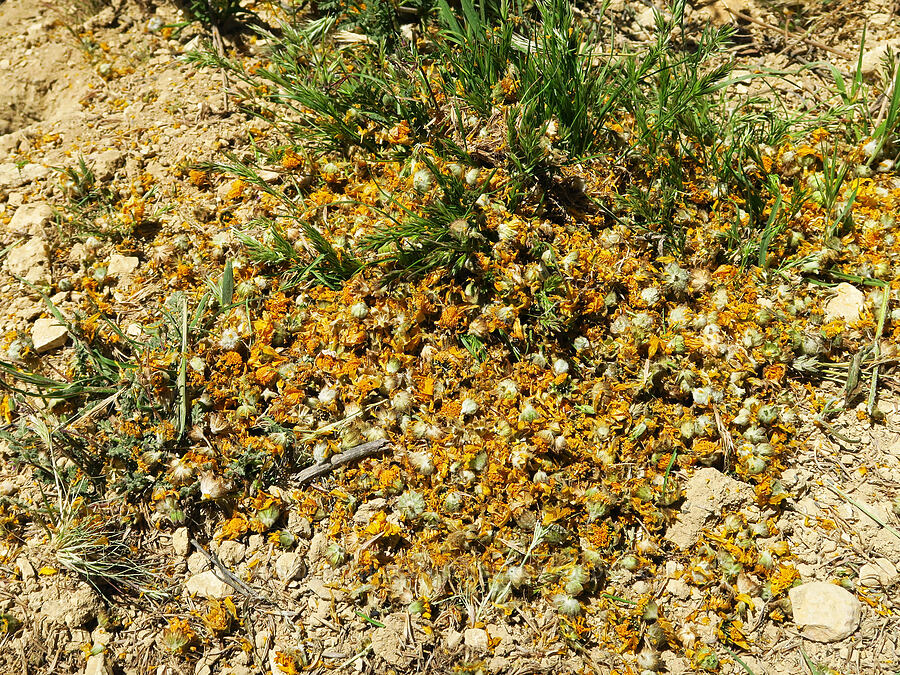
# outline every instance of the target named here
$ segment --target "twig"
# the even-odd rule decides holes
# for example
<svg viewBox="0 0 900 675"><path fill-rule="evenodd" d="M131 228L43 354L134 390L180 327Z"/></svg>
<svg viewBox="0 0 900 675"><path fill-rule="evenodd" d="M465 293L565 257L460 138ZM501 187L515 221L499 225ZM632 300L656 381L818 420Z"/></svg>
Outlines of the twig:
<svg viewBox="0 0 900 675"><path fill-rule="evenodd" d="M317 478L327 475L339 466L352 463L381 452L387 447L388 441L382 439L359 445L332 456L328 462L317 464L306 468L297 475L296 484L303 485Z"/></svg>
<svg viewBox="0 0 900 675"><path fill-rule="evenodd" d="M221 580L226 583L242 595L257 600L271 604L280 610L281 608L272 600L260 594L233 574L219 559L216 555L206 550L195 538L191 538L191 543L198 552L199 552L212 564Z"/></svg>
<svg viewBox="0 0 900 675"><path fill-rule="evenodd" d="M792 39L804 42L812 46L837 55L847 60L854 60L853 56L842 50L830 46L811 38L790 33L779 28L737 10L732 10L726 6L727 11L731 14L736 17L757 25L768 30L784 35L786 39Z"/></svg>

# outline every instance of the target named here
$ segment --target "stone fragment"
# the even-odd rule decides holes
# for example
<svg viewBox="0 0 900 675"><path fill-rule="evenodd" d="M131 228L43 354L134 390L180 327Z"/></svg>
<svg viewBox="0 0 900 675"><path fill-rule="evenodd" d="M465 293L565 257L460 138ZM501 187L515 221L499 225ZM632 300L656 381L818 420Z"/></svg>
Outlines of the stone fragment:
<svg viewBox="0 0 900 675"><path fill-rule="evenodd" d="M74 591L62 591L57 599L46 600L41 607L41 613L51 621L59 623L64 623L70 628L81 628L96 618L102 608L102 604L99 596L94 589L86 584L80 584Z"/></svg>
<svg viewBox="0 0 900 675"><path fill-rule="evenodd" d="M191 549L190 542L190 535L188 529L185 527L181 527L176 529L172 536L172 546L176 555L182 557L187 557L189 554Z"/></svg>
<svg viewBox="0 0 900 675"><path fill-rule="evenodd" d="M853 594L840 586L823 582L811 582L789 589L789 597L792 605L794 622L805 638L819 642L834 642L847 638L858 628L861 615L860 603Z"/></svg>
<svg viewBox="0 0 900 675"><path fill-rule="evenodd" d="M20 556L15 560L16 567L22 580L27 582L36 578L36 573L34 568L30 562L24 556Z"/></svg>
<svg viewBox="0 0 900 675"><path fill-rule="evenodd" d="M121 151L114 149L110 149L90 157L90 163L95 179L100 182L106 182L113 178L115 173L124 163L124 156Z"/></svg>
<svg viewBox="0 0 900 675"><path fill-rule="evenodd" d="M207 570L189 578L185 584L185 590L188 594L209 599L222 599L229 596L234 595L234 589L229 585L218 577L213 570Z"/></svg>
<svg viewBox="0 0 900 675"><path fill-rule="evenodd" d="M405 648L407 627L406 618L406 612L391 613L383 619L383 626L375 629L371 635L371 646L374 653L392 667L404 669L412 663L416 654L410 652Z"/></svg>
<svg viewBox="0 0 900 675"><path fill-rule="evenodd" d="M198 551L187 556L187 563L188 571L193 574L198 574L209 569L210 565L209 560L201 553Z"/></svg>
<svg viewBox="0 0 900 675"><path fill-rule="evenodd" d="M45 203L32 203L19 206L13 216L7 228L12 234L23 235L38 236L42 235L45 227L53 218L54 212L51 206Z"/></svg>
<svg viewBox="0 0 900 675"><path fill-rule="evenodd" d="M347 594L344 590L330 586L320 577L309 577L305 583L306 587L315 594L318 598L329 601L340 602L347 600Z"/></svg>
<svg viewBox="0 0 900 675"><path fill-rule="evenodd" d="M486 652L489 648L489 637L487 633L484 629L474 628L467 628L464 632L464 644L468 647L479 652Z"/></svg>
<svg viewBox="0 0 900 675"><path fill-rule="evenodd" d="M245 545L237 541L225 540L220 543L218 547L217 554L221 562L227 566L231 567L235 566L244 560L247 550Z"/></svg>
<svg viewBox="0 0 900 675"><path fill-rule="evenodd" d="M21 297L9 303L7 310L7 316L13 316L29 323L40 317L45 308L44 302L35 302L26 297Z"/></svg>
<svg viewBox="0 0 900 675"><path fill-rule="evenodd" d="M31 335L35 353L42 353L50 351L64 345L68 338L68 329L57 321L55 318L42 318L36 320L32 328L32 333Z"/></svg>
<svg viewBox="0 0 900 675"><path fill-rule="evenodd" d="M43 281L49 281L49 260L47 243L42 237L34 237L10 250L6 260L7 269L11 274L21 277L32 283L37 283Z"/></svg>
<svg viewBox="0 0 900 675"><path fill-rule="evenodd" d="M900 39L893 38L891 39L870 42L866 42L866 49L863 55L861 65L861 72L865 75L875 75L882 67L883 60L889 51L897 52L900 47Z"/></svg>
<svg viewBox="0 0 900 675"><path fill-rule="evenodd" d="M306 571L303 556L293 552L284 552L277 559L274 566L275 572L278 578L285 583L292 581L304 575Z"/></svg>
<svg viewBox="0 0 900 675"><path fill-rule="evenodd" d="M836 287L834 296L826 303L824 312L826 321L841 320L848 323L858 321L864 308L865 296L859 289L848 283L842 282Z"/></svg>
<svg viewBox="0 0 900 675"><path fill-rule="evenodd" d="M109 675L109 671L106 666L105 657L105 653L102 652L92 655L88 658L85 666L84 675Z"/></svg>
<svg viewBox="0 0 900 675"><path fill-rule="evenodd" d="M665 590L672 596L681 600L685 600L689 598L691 594L691 590L690 586L680 579L669 579L666 584Z"/></svg>
<svg viewBox="0 0 900 675"><path fill-rule="evenodd" d="M13 163L4 163L0 165L0 195L4 195L10 190L18 188L31 182L46 177L50 170L40 164L27 164L20 167Z"/></svg>
<svg viewBox="0 0 900 675"><path fill-rule="evenodd" d="M879 586L888 587L897 579L898 573L897 569L891 561L885 558L877 558L872 561L863 565L860 569L859 574L859 582L862 586L869 587L874 587Z"/></svg>
<svg viewBox="0 0 900 675"><path fill-rule="evenodd" d="M739 510L743 505L755 502L755 493L749 485L733 479L712 468L706 468L697 472L685 485L685 501L681 509L678 521L668 529L665 537L683 550L694 544L703 529L714 521L726 510Z"/></svg>
<svg viewBox="0 0 900 675"><path fill-rule="evenodd" d="M132 256L124 256L117 254L112 254L107 268L107 275L121 280L125 279L132 275L139 265L139 258Z"/></svg>

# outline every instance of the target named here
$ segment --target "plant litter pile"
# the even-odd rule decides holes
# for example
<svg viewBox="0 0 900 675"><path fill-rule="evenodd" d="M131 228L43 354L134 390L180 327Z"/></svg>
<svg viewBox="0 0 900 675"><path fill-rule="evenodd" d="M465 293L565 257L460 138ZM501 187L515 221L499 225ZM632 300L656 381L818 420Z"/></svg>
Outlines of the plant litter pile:
<svg viewBox="0 0 900 675"><path fill-rule="evenodd" d="M747 69L734 57L741 35L734 23L703 23L680 2L643 20L643 37L621 32L623 7L579 9L561 0L525 6L468 0L404 5L334 1L306 7L189 2L177 17L140 19L143 39L188 41L178 66L210 89L196 116L238 120L232 142L208 149L186 141L164 175L135 171L127 184L76 152L42 179L56 184L46 265L15 264L37 235L17 238L6 251L10 284L41 307L31 317L57 337L11 329L1 343L5 463L20 480L1 498L7 567L16 584L71 583L95 610L59 614L84 653L62 650L65 667L234 673L365 672L833 672L821 664L869 660L865 672L896 671L894 604L897 458L835 463L833 478L810 452L891 443L900 285L897 232L900 74L889 49L867 79L860 59ZM800 618L798 587L829 580L855 603L850 631L813 634ZM846 562L862 541L842 538L855 506L887 543L859 562ZM79 28L72 29L97 73L111 83L134 76ZM799 522L813 523L840 542L832 558L803 559ZM1 616L7 641L40 635L11 596ZM877 510L849 488L871 472L886 477ZM830 83L829 93L797 100L795 81L814 74ZM816 481L845 521L812 503L796 504ZM41 163L38 141L15 169Z"/></svg>

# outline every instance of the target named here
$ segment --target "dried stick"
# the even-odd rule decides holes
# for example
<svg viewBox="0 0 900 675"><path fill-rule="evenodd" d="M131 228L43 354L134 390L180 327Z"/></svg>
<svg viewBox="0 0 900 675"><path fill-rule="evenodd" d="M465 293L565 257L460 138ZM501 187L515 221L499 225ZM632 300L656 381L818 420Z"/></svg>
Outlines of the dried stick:
<svg viewBox="0 0 900 675"><path fill-rule="evenodd" d="M387 440L381 439L356 446L333 456L326 462L307 467L298 474L296 480L296 484L303 485L317 478L327 475L339 466L352 463L381 452L389 445Z"/></svg>
<svg viewBox="0 0 900 675"><path fill-rule="evenodd" d="M783 34L785 35L786 39L792 39L804 42L812 46L834 54L848 60L853 61L855 57L842 50L832 47L821 42L805 36L793 34L737 10L733 10L726 7L727 11L734 16L759 26L768 30Z"/></svg>

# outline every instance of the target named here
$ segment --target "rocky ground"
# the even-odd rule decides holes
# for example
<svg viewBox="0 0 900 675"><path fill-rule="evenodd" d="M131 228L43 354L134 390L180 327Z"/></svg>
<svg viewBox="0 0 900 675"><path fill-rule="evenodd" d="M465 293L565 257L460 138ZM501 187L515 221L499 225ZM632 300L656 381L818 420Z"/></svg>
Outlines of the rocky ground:
<svg viewBox="0 0 900 675"><path fill-rule="evenodd" d="M658 540L635 529L634 554L620 555L589 602L587 632L572 640L563 606L537 592L512 605L498 600L478 571L462 586L459 575L428 592L396 589L388 602L347 574L345 560L357 565L384 534L384 510L397 495L373 496L337 514L356 534L348 539L322 509L349 484L317 480L301 486L292 475L265 487L255 513L262 524L228 535L228 509L204 505L186 521L165 512L156 496L135 504L114 493L95 503L41 481L34 463L48 458L64 472L73 462L43 447L30 464L5 441L0 464L0 673L224 673L369 672L562 673L566 672L879 673L900 673L900 518L900 404L891 370L896 349L888 338L882 346L885 362L878 404L884 419L870 425L864 400L825 420L823 402L844 396L842 385L821 380L785 388L796 416L776 498L760 499L754 483L722 466L673 466L683 496ZM218 279L226 260L241 248L230 227L256 216L261 201L243 199L233 177L191 171L199 162L220 160L225 151L248 157L267 124L238 110L228 78L185 62L183 55L202 46L208 34L198 22L173 31L185 14L172 4L115 0L92 7L85 3L0 0L0 331L3 363L36 367L49 377L71 377L76 341L69 328L102 330L91 316L113 317L124 339L150 342L164 302L176 291L203 294L205 275ZM890 2L767 4L728 0L693 4L690 21L738 22L741 68L780 67L828 60L846 74L855 67L863 24L868 27L862 72L873 78L887 49L900 46L900 18ZM115 523L131 552L157 574L154 589L104 595L61 562L58 531L44 527L53 508L87 522L92 511ZM845 283L808 299L830 321L853 322L876 311L870 288ZM711 562L735 549L735 533L752 533L759 558L720 583ZM625 34L637 42L653 27L653 11L643 4L619 0L609 7ZM0 410L8 428L66 405L8 393ZM782 83L784 101L798 109L819 107L821 68ZM88 214L76 209L80 158L93 170L95 191L110 190L113 208ZM67 426L76 440L116 406L112 398ZM227 48L250 60L262 54L262 40L226 37ZM199 489L211 506L225 490L217 476L199 473ZM722 597L731 606L744 602L741 625L733 635L721 618ZM399 451L400 435L391 438L407 466L416 466L415 443ZM651 623L668 633L657 651L645 633ZM217 327L242 333L242 321L263 321L263 311ZM213 418L192 442L201 446L218 433ZM891 166L883 170L885 190L900 188ZM388 459L375 458L363 467L381 476ZM273 503L279 528L266 527L263 516ZM893 260L891 308L896 308L897 268ZM155 387L153 364L147 359L147 388ZM772 28L793 16L791 31ZM667 622L647 620L660 607ZM900 205L891 192L883 204ZM422 596L441 598L432 608ZM241 424L231 416L221 426Z"/></svg>

